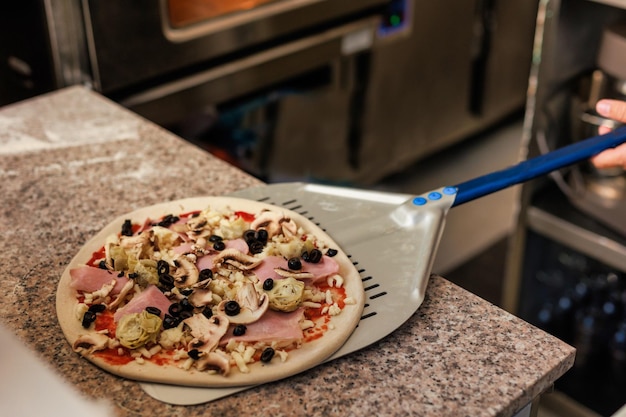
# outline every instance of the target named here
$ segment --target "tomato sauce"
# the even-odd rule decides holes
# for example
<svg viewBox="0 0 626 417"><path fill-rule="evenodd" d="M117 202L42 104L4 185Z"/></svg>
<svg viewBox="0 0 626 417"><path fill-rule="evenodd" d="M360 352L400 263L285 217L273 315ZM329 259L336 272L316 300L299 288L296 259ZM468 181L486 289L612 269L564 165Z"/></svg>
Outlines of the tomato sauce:
<svg viewBox="0 0 626 417"><path fill-rule="evenodd" d="M91 257L87 263L88 266L98 267L98 262L106 257L104 245L103 247L93 253Z"/></svg>
<svg viewBox="0 0 626 417"><path fill-rule="evenodd" d="M108 310L104 310L106 311L97 314L95 322L95 330L100 331L107 330L109 337L115 338L116 323L114 321L114 317L112 312Z"/></svg>
<svg viewBox="0 0 626 417"><path fill-rule="evenodd" d="M134 361L134 358L132 357L124 350L124 354L120 355L117 349L107 348L108 349L101 350L94 352L94 356L95 356L104 360L108 363L112 365L124 365Z"/></svg>
<svg viewBox="0 0 626 417"><path fill-rule="evenodd" d="M169 353L162 353L160 352L155 355L148 359L149 358L143 358L146 360L154 363L160 366L170 365L173 361L172 355Z"/></svg>
<svg viewBox="0 0 626 417"><path fill-rule="evenodd" d="M310 342L320 338L325 334L328 329L328 324L331 318L328 313L322 314L324 306L317 308L308 308L304 313L307 320L313 321L316 325L312 328L308 329L304 332L304 342ZM345 305L346 292L344 287L337 288L324 284L317 286L320 291L323 292L330 290L336 303L339 308L343 309Z"/></svg>

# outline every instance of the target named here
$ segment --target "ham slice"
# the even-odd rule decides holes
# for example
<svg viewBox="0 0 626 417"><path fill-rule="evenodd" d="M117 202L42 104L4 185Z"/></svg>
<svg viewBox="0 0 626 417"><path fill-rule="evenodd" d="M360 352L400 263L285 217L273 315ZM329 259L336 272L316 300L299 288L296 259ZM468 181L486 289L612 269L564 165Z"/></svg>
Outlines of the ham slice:
<svg viewBox="0 0 626 417"><path fill-rule="evenodd" d="M172 248L172 251L177 254L180 254L191 253L193 244L190 242L188 243L184 243L178 246Z"/></svg>
<svg viewBox="0 0 626 417"><path fill-rule="evenodd" d="M266 279L271 278L275 280L284 279L274 271L276 268L280 268L287 269L288 262L283 257L275 256L269 256L264 259L262 263L253 270L254 273L261 282L264 282Z"/></svg>
<svg viewBox="0 0 626 417"><path fill-rule="evenodd" d="M111 271L95 267L87 266L81 266L70 270L70 276L71 278L70 287L79 291L90 293L101 289L103 285L110 284L112 280L116 279L116 283L111 293L113 295L119 294L121 290L128 281L128 278L124 276L118 277L119 271Z"/></svg>
<svg viewBox="0 0 626 417"><path fill-rule="evenodd" d="M314 278L305 279L301 279L303 282L311 284L335 274L339 273L339 264L332 258L324 255L318 263L312 263L302 262L302 268L299 272L308 272L314 275ZM282 257L274 256L270 256L265 258L261 264L253 270L255 274L262 283L267 279L270 278L276 280L284 279L274 271L278 268L288 269L288 261Z"/></svg>
<svg viewBox="0 0 626 417"><path fill-rule="evenodd" d="M232 325L227 333L220 341L220 345L225 345L232 339L238 342L270 342L274 341L289 342L299 340L303 338L303 332L300 326L300 323L304 315L304 309L300 308L292 312L288 313L267 310L265 313L258 321L246 325L246 332L241 336L234 336Z"/></svg>
<svg viewBox="0 0 626 417"><path fill-rule="evenodd" d="M154 285L149 285L145 290L137 294L123 307L117 310L114 315L114 321L117 322L125 315L133 313L139 313L149 306L158 308L161 312L160 318L163 318L165 313L168 311L171 301Z"/></svg>
<svg viewBox="0 0 626 417"><path fill-rule="evenodd" d="M317 263L312 263L302 262L302 271L312 273L315 277L313 282L317 282L317 281L339 273L339 265L333 258L324 255L321 260Z"/></svg>

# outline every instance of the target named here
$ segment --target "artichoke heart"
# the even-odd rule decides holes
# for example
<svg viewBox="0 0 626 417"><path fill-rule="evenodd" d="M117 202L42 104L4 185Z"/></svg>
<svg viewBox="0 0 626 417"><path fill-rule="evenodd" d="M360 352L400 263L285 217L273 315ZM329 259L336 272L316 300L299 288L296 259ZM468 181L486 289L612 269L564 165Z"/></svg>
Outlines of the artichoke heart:
<svg viewBox="0 0 626 417"><path fill-rule="evenodd" d="M115 270L120 271L128 269L128 256L124 249L121 246L113 244L109 246L109 257Z"/></svg>
<svg viewBox="0 0 626 417"><path fill-rule="evenodd" d="M151 284L159 284L159 279L157 269L157 261L149 259L141 259L134 263L133 271L136 275L135 280L140 286L144 288Z"/></svg>
<svg viewBox="0 0 626 417"><path fill-rule="evenodd" d="M275 280L273 288L269 291L267 293L269 297L269 308L279 311L286 312L295 311L300 305L303 299L305 286L304 283L292 277L279 280Z"/></svg>
<svg viewBox="0 0 626 417"><path fill-rule="evenodd" d="M131 349L136 349L143 346L147 343L156 341L161 327L162 321L160 317L144 310L140 313L131 313L124 316L119 320L116 330L116 336L124 347Z"/></svg>

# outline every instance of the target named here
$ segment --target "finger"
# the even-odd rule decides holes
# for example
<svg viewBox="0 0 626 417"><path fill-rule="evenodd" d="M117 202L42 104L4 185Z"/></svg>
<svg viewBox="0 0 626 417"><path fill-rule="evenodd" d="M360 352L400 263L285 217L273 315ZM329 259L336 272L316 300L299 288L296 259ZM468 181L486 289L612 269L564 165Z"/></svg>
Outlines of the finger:
<svg viewBox="0 0 626 417"><path fill-rule="evenodd" d="M618 100L601 99L596 105L596 111L602 116L616 120L620 122L626 123L626 102Z"/></svg>
<svg viewBox="0 0 626 417"><path fill-rule="evenodd" d="M591 161L595 167L601 169L603 168L620 167L626 168L626 144L623 144L615 148L606 150L597 155L591 159Z"/></svg>
<svg viewBox="0 0 626 417"><path fill-rule="evenodd" d="M610 132L611 130L612 129L607 126L599 126L598 129L598 134L602 135Z"/></svg>

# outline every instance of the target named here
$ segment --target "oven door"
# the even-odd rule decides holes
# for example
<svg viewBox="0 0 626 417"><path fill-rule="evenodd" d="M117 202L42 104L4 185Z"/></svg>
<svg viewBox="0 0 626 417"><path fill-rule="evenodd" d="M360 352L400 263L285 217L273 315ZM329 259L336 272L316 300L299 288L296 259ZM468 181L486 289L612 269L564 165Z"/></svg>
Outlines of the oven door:
<svg viewBox="0 0 626 417"><path fill-rule="evenodd" d="M359 121L363 112L364 96L370 57L381 19L370 17L336 27L201 71L127 96L118 101L122 105L258 177L270 182L288 179L324 179L330 181L353 178L359 171L353 162L357 161L361 146L355 138L359 137ZM302 146L307 148L305 160L291 157L302 153Z"/></svg>
<svg viewBox="0 0 626 417"><path fill-rule="evenodd" d="M82 9L85 16L87 44L95 89L106 94L127 89L139 89L162 83L164 78L177 78L195 71L271 48L279 44L309 36L314 33L379 13L389 0L162 0L137 0L132 2L120 0L82 0Z"/></svg>

